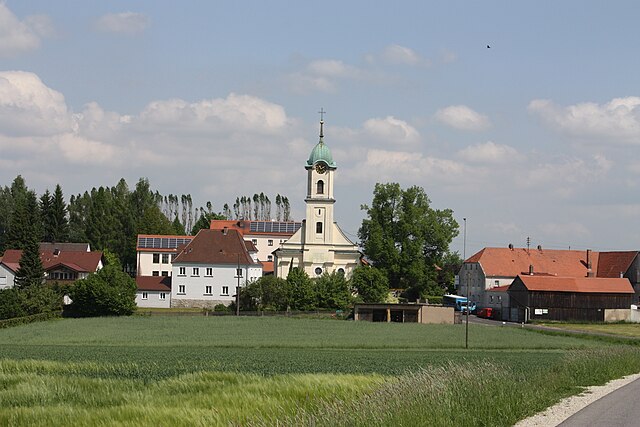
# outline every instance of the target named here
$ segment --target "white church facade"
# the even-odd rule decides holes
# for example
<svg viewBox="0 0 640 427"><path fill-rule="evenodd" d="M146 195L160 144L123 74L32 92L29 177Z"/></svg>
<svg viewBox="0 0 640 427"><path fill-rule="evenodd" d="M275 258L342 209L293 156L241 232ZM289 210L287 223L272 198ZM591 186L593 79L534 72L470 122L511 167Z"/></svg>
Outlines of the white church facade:
<svg viewBox="0 0 640 427"><path fill-rule="evenodd" d="M302 225L294 235L281 245L274 253L274 272L277 277L286 278L290 270L295 267L302 269L311 277L317 277L325 273L340 272L349 277L354 269L360 264L361 254L356 246L342 231L334 219L334 183L337 166L332 157L331 152L323 140L323 120L320 124L320 139L318 143L313 149L305 165L307 173L306 215Z"/></svg>

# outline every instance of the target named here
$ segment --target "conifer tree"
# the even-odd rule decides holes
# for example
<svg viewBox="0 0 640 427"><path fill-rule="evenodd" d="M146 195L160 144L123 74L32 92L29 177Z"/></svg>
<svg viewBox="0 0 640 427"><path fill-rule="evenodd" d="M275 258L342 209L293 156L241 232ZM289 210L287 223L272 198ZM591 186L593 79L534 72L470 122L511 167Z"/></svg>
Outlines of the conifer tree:
<svg viewBox="0 0 640 427"><path fill-rule="evenodd" d="M43 242L53 242L53 230L55 226L53 221L52 202L52 198L51 194L48 189L47 189L40 199L40 210L42 218L43 236Z"/></svg>
<svg viewBox="0 0 640 427"><path fill-rule="evenodd" d="M60 185L58 184L55 189L54 192L51 205L51 221L53 225L51 235L52 241L57 242L65 242L69 241L69 225L67 217L68 210L63 195Z"/></svg>

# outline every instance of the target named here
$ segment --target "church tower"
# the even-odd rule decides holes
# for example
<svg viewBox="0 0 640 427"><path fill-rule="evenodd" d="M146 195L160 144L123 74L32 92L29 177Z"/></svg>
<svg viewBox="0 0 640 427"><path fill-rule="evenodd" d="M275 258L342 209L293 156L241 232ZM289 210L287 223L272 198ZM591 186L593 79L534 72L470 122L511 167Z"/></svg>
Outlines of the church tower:
<svg viewBox="0 0 640 427"><path fill-rule="evenodd" d="M325 244L333 241L332 231L334 219L333 211L335 200L333 194L334 178L337 167L328 148L324 142L323 127L324 121L320 120L320 138L318 143L313 149L305 166L307 173L307 194L305 199L306 209L306 228L305 239L306 243Z"/></svg>
<svg viewBox="0 0 640 427"><path fill-rule="evenodd" d="M274 258L274 272L276 276L286 278L289 272L294 268L299 268L306 272L310 277L319 277L323 274L334 272L344 274L349 277L354 269L360 264L361 254L356 246L344 233L335 221L334 216L334 182L337 166L328 147L324 142L324 136L323 131L324 121L321 115L319 141L314 147L305 163L307 188L304 201L306 206L305 218L300 229L277 249L273 252Z"/></svg>

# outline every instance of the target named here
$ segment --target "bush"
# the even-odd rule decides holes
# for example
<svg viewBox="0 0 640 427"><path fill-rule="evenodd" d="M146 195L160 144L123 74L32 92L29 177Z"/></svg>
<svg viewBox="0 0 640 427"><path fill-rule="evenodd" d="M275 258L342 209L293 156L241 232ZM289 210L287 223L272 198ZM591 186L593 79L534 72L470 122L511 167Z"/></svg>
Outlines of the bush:
<svg viewBox="0 0 640 427"><path fill-rule="evenodd" d="M213 311L216 312L227 312L229 311L229 307L224 304L218 304L213 307Z"/></svg>
<svg viewBox="0 0 640 427"><path fill-rule="evenodd" d="M388 281L387 277L379 270L374 267L366 267L362 266L355 269L351 278L351 286L358 292L358 301L366 303L377 303L384 302L389 295Z"/></svg>
<svg viewBox="0 0 640 427"><path fill-rule="evenodd" d="M44 321L49 320L55 318L61 318L61 312L46 312L27 316L0 320L0 329L16 326L32 323L40 321Z"/></svg>
<svg viewBox="0 0 640 427"><path fill-rule="evenodd" d="M76 281L69 293L72 303L68 308L70 315L85 317L119 315L131 315L137 308L135 301L137 288L134 280L116 265L108 265L99 271L90 275L86 278Z"/></svg>
<svg viewBox="0 0 640 427"><path fill-rule="evenodd" d="M429 304L442 304L443 298L443 296L439 295L427 295L426 298Z"/></svg>
<svg viewBox="0 0 640 427"><path fill-rule="evenodd" d="M62 295L57 291L46 285L37 284L21 288L16 287L0 291L0 319L8 319L28 316L42 313L59 312L62 308Z"/></svg>

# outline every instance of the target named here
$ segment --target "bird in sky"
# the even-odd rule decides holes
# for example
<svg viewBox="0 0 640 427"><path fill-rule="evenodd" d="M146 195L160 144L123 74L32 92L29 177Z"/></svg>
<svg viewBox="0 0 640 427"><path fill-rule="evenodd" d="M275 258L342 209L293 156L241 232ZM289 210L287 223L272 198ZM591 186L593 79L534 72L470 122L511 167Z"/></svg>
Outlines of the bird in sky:
<svg viewBox="0 0 640 427"><path fill-rule="evenodd" d="M487 45L488 50L490 48L492 47L489 45Z"/></svg>

